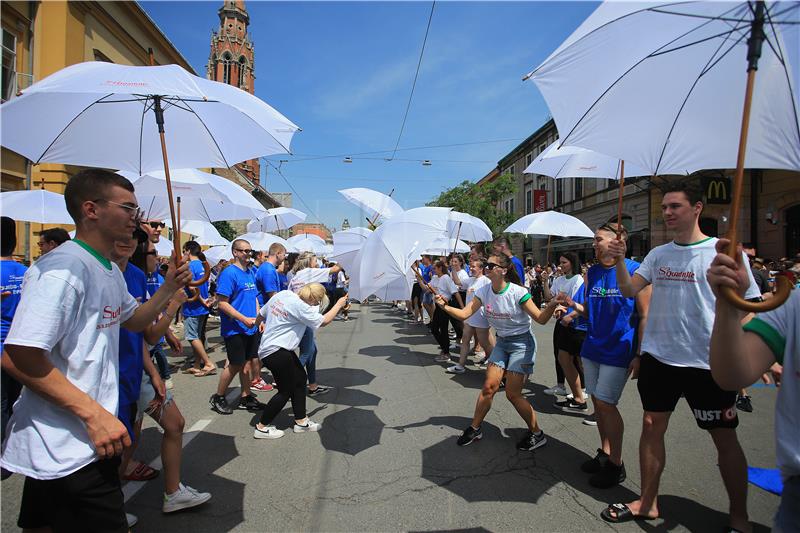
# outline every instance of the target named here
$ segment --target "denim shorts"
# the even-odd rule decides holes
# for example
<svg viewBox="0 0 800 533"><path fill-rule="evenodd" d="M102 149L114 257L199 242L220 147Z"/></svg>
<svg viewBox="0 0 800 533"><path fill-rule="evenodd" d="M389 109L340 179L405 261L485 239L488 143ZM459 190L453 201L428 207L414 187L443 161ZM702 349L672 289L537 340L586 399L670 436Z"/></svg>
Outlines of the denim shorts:
<svg viewBox="0 0 800 533"><path fill-rule="evenodd" d="M154 400L156 396L149 375L144 371L140 393L137 403L137 421L143 419L144 415L149 414L148 409L150 402ZM166 390L166 398L162 405L157 407L153 414L160 419L160 410L174 400L170 390Z"/></svg>
<svg viewBox="0 0 800 533"><path fill-rule="evenodd" d="M583 366L585 385L587 393L604 402L611 405L617 405L628 378L628 368L602 364L582 356L581 361Z"/></svg>
<svg viewBox="0 0 800 533"><path fill-rule="evenodd" d="M209 315L199 315L195 316L184 317L184 336L186 341L202 340L203 326Z"/></svg>
<svg viewBox="0 0 800 533"><path fill-rule="evenodd" d="M495 346L489 358L489 362L507 371L528 375L532 373L535 361L536 349L536 342L534 337L529 331L523 334L506 337L497 336Z"/></svg>

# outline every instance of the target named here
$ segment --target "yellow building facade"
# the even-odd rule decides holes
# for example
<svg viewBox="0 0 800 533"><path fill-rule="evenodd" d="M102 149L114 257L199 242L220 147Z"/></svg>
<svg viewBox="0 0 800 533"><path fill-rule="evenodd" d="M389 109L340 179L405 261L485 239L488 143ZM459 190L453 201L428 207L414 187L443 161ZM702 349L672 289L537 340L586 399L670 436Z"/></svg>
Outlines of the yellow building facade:
<svg viewBox="0 0 800 533"><path fill-rule="evenodd" d="M2 85L2 101L7 101L35 82L67 66L86 61L105 61L130 65L148 65L150 48L156 64L177 64L195 74L192 67L137 3L121 1L98 2L84 1L2 1L0 5L3 46ZM62 194L69 177L78 170L72 166L49 164L33 165L20 155L3 148L0 157L0 191L44 188ZM28 261L34 260L39 254L36 244L40 231L54 226L18 222L18 244L14 254Z"/></svg>

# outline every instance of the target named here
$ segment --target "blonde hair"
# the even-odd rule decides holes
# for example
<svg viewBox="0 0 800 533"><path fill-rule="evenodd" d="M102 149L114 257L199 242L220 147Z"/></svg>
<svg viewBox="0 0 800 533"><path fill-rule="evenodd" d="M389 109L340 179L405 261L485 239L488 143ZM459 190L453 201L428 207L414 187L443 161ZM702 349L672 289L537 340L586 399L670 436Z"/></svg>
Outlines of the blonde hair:
<svg viewBox="0 0 800 533"><path fill-rule="evenodd" d="M298 272L306 268L310 268L312 260L317 256L312 252L302 252L297 258L293 267L292 272L296 274Z"/></svg>
<svg viewBox="0 0 800 533"><path fill-rule="evenodd" d="M311 283L306 285L305 285L299 290L297 294L304 302L309 303L309 301L318 302L321 309L325 309L327 306L327 290L319 283Z"/></svg>

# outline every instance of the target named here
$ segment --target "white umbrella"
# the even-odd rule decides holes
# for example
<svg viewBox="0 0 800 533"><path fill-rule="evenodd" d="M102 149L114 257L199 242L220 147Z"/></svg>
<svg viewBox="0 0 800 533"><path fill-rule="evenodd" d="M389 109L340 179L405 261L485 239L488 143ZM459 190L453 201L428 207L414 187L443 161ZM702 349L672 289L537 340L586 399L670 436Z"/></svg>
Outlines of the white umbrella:
<svg viewBox="0 0 800 533"><path fill-rule="evenodd" d="M3 215L19 221L36 222L44 224L75 224L67 210L64 195L45 190L38 189L36 190L8 191L0 193L0 211Z"/></svg>
<svg viewBox="0 0 800 533"><path fill-rule="evenodd" d="M562 144L579 146L617 157L649 170L651 174L682 174L709 168L736 168L729 232L729 255L735 258L744 168L800 169L800 2L669 2L651 3L605 2L537 68L525 77L534 80L544 97L558 127ZM746 311L764 311L781 304L788 297L791 284L784 279L777 297L758 304L744 302L732 289L722 290L727 299Z"/></svg>
<svg viewBox="0 0 800 533"><path fill-rule="evenodd" d="M312 233L301 233L291 236L286 240L290 243L294 243L302 241L308 239L316 242L323 245L327 242L323 238L316 234Z"/></svg>
<svg viewBox="0 0 800 533"><path fill-rule="evenodd" d="M584 223L579 219L573 216L555 211L545 211L526 215L518 219L503 231L507 233L520 233L528 235L544 235L566 237L585 237L594 238L594 232Z"/></svg>
<svg viewBox="0 0 800 533"><path fill-rule="evenodd" d="M453 252L458 253L468 253L470 249L469 245L463 241L451 238L441 237L430 243L422 253L424 255L429 255L446 256Z"/></svg>
<svg viewBox="0 0 800 533"><path fill-rule="evenodd" d="M295 236L286 241L298 252L312 252L319 256L323 256L326 251L326 244L324 240L313 234L304 234L302 235ZM301 237L296 240L295 237Z"/></svg>
<svg viewBox="0 0 800 533"><path fill-rule="evenodd" d="M349 201L354 204L367 213L367 220L369 224L374 226L378 218L388 219L401 213L404 211L400 205L388 195L379 192L368 188L351 188L337 191L341 194Z"/></svg>
<svg viewBox="0 0 800 533"><path fill-rule="evenodd" d="M205 221L191 220L181 222L180 230L185 233L192 235L197 243L203 245L212 246L221 245L230 246L231 242L221 236L216 228L210 223ZM167 220L166 225L171 228L171 223Z"/></svg>
<svg viewBox="0 0 800 533"><path fill-rule="evenodd" d="M335 261L339 264L348 272L352 270L355 259L359 251L368 238L373 232L365 228L358 227L333 233L333 250L329 259Z"/></svg>
<svg viewBox="0 0 800 533"><path fill-rule="evenodd" d="M620 159L575 146L560 146L560 141L556 141L549 146L526 167L523 173L544 175L556 179L575 178L620 179L622 163ZM627 162L625 166L625 177L644 176L651 176L650 171Z"/></svg>
<svg viewBox="0 0 800 533"><path fill-rule="evenodd" d="M170 257L173 252L173 247L171 242L165 239L159 239L159 241L155 244L155 248L158 256L165 257Z"/></svg>
<svg viewBox="0 0 800 533"><path fill-rule="evenodd" d="M269 247L274 243L281 243L287 250L287 252L296 251L292 245L282 238L272 234L261 232L251 232L237 236L235 240L244 240L249 242L252 250L261 251L268 251Z"/></svg>
<svg viewBox="0 0 800 533"><path fill-rule="evenodd" d="M261 231L265 232L282 230L286 230L294 225L302 222L306 219L307 215L301 211L291 208L281 207L268 209L264 216L250 221L247 225L248 232L257 231Z"/></svg>
<svg viewBox="0 0 800 533"><path fill-rule="evenodd" d="M414 278L411 268L412 264L431 243L445 232L450 209L439 207L422 207L409 210L394 216L382 224L370 235L357 255L350 273L350 294L360 301L373 294L377 295L385 299L406 299L410 298Z"/></svg>
<svg viewBox="0 0 800 533"><path fill-rule="evenodd" d="M472 242L480 242L491 241L493 237L491 230L486 223L477 217L469 214L455 211L451 211L447 233L450 238L457 239L461 239Z"/></svg>
<svg viewBox="0 0 800 533"><path fill-rule="evenodd" d="M203 252L209 265L216 265L222 260L231 260L232 256L231 245L221 245L219 246L212 246Z"/></svg>

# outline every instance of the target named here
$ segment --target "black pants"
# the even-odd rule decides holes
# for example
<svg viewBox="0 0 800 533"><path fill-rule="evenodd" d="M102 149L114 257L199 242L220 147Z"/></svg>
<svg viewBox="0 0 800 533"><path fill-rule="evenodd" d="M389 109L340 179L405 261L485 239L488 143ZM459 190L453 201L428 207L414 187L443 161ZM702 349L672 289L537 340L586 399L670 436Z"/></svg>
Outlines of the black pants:
<svg viewBox="0 0 800 533"><path fill-rule="evenodd" d="M295 419L300 420L306 417L306 384L307 376L297 356L294 352L284 349L280 349L261 360L270 371L277 385L278 392L272 396L261 414L260 423L269 426L290 399L291 401Z"/></svg>
<svg viewBox="0 0 800 533"><path fill-rule="evenodd" d="M450 324L453 328L456 334L457 342L460 342L463 332L463 322L449 315L448 314ZM458 303L456 299L452 297L449 302L449 306L458 308ZM466 303L466 292L461 292L461 301Z"/></svg>
<svg viewBox="0 0 800 533"><path fill-rule="evenodd" d="M449 354L449 348L450 342L448 333L449 317L447 313L437 306L435 306L434 313L430 323L431 325L431 331L435 339L439 345L442 352Z"/></svg>
<svg viewBox="0 0 800 533"><path fill-rule="evenodd" d="M559 351L559 337L566 333L567 328L561 325L560 322L556 322L553 332L553 349L555 360L557 379L557 384L565 384L565 375L562 367L559 361L558 355ZM579 380L581 388L585 388L585 381L583 373L583 368L578 355L572 355L572 360L574 365L578 371L579 375Z"/></svg>
<svg viewBox="0 0 800 533"><path fill-rule="evenodd" d="M13 410L13 406L20 394L22 389L22 385L4 371L0 371L2 378L2 382L0 385L0 392L2 395L2 423L0 439L5 442L7 425Z"/></svg>

